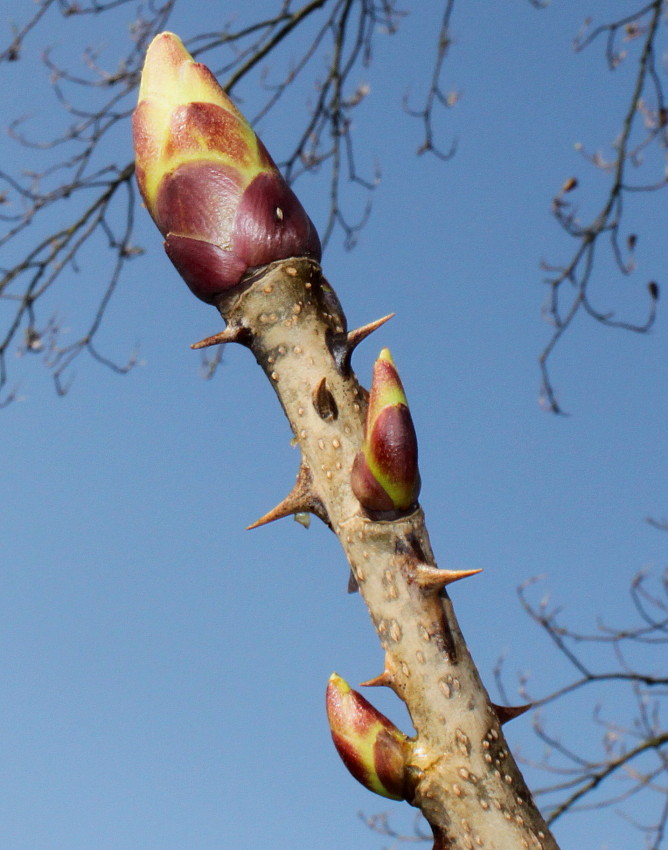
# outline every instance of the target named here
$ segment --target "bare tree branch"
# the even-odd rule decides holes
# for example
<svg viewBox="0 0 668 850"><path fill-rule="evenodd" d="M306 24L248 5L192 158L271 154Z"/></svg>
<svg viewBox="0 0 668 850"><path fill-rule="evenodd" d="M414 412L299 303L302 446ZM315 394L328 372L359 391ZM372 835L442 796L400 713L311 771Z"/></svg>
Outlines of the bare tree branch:
<svg viewBox="0 0 668 850"><path fill-rule="evenodd" d="M414 817L412 834L401 832L392 827L389 813L380 813L368 816L359 811L358 816L372 832L383 837L392 838L392 843L387 850L396 850L401 847L414 844L425 844L433 841L433 836L425 828L425 821L420 812Z"/></svg>
<svg viewBox="0 0 668 850"><path fill-rule="evenodd" d="M668 637L668 571L664 571L657 590L651 588L646 572L635 575L628 594L639 621L630 627L611 626L600 621L594 631L584 633L562 624L559 609L550 608L546 596L537 605L529 599L528 592L535 580L525 583L518 591L522 607L547 636L574 673L574 678L542 697L535 698L528 690L528 676L520 676L520 696L538 708L556 705L575 695L593 698L592 721L601 731L599 755L588 755L590 747L583 748L580 740L572 746L566 743L563 736L549 731L541 711L534 716L534 733L547 750L540 759L520 759L553 777L553 781L533 791L547 809L547 821L552 823L567 813L618 806L638 797L633 810L645 813L644 822L636 821L623 809L619 813L645 834L647 846L658 850L665 832L668 807L668 733L662 713L668 696L668 678L665 674L665 663L656 662L664 658ZM620 704L619 687L626 688L624 704L632 703L634 717L626 723L614 709L610 719L604 716L600 703L604 700L614 707ZM504 701L508 701L501 660L495 670L495 679ZM611 655L608 664L601 662L601 650ZM585 659L592 649L596 649L593 660Z"/></svg>
<svg viewBox="0 0 668 850"><path fill-rule="evenodd" d="M6 259L0 271L0 394L0 405L17 398L15 389L10 391L9 353L38 353L51 371L59 394L69 387L68 369L82 351L120 373L136 363L135 353L120 361L98 351L94 341L108 304L129 260L143 251L133 240L134 203L133 164L118 162L118 144L135 104L135 92L146 47L156 33L166 28L177 0L89 0L85 2L42 0L27 21L14 27L11 41L0 53L0 63L23 61L26 45L59 13L64 19L83 15L98 16L124 5L133 13L130 50L111 69L92 48L85 51L78 73L62 66L52 51L45 51L43 61L66 124L59 130L50 126L45 137L35 138L26 118L15 118L9 125L10 136L44 165L27 172L0 170L0 246ZM297 98L315 92L315 100L295 127L293 147L279 164L291 183L307 172L325 177L331 206L327 222L320 229L326 243L339 230L347 247L353 246L371 211L371 193L380 180L378 165L365 175L357 168L353 132L353 111L364 101L370 87L359 79L359 71L371 65L375 40L396 32L403 16L393 0L276 0L275 12L263 18L196 35L188 44L194 55L213 66L227 91L235 91L251 75L256 75L267 98L255 118L260 121L299 84ZM49 291L90 263L91 250L95 255L95 277L99 284L99 298L86 328L71 332L46 306ZM427 104L420 115L431 133L431 112L442 99L439 81L450 39L446 32L455 2L446 0L439 44ZM214 375L219 354L203 362L203 374ZM359 207L353 187L367 195L360 212L351 213L346 207ZM271 59L271 72L262 66ZM35 239L35 231L49 235Z"/></svg>
<svg viewBox="0 0 668 850"><path fill-rule="evenodd" d="M570 177L552 201L552 211L561 228L577 243L573 256L564 264L555 265L544 263L543 267L549 274L547 281L551 291L544 311L554 330L539 359L543 385L542 392L544 405L556 414L563 412L550 376L549 363L554 349L577 315L584 312L600 324L641 334L649 331L655 323L659 286L654 280L647 284L649 303L645 319L637 322L617 318L613 311L600 309L593 304L591 294L596 249L603 250L603 236L607 239L616 267L622 275L629 275L635 268L633 256L638 234L629 233L624 240L622 225L625 197L630 193L664 188L668 179L665 174L644 183L633 182L629 173L630 167L640 168L649 147L654 144L664 150L668 147L666 128L668 118L662 86L657 70L659 29L665 5L664 0L655 0L631 14L589 30L589 18L574 43L575 51L581 51L605 35L608 68L612 71L627 59L627 49L620 46L620 39L626 44L636 40L640 44L636 76L621 125L620 133L614 143L614 156L609 162L598 153L587 157L599 169L611 173L611 183L600 210L588 224L581 224L569 195L577 186L577 181Z"/></svg>
<svg viewBox="0 0 668 850"><path fill-rule="evenodd" d="M84 74L74 74L59 65L48 50L42 57L67 123L64 129L36 139L25 128L25 120L15 119L8 129L17 142L48 162L42 169L15 174L0 169L0 184L5 210L0 219L6 225L0 236L4 256L17 258L0 269L0 305L4 326L0 332L0 389L8 385L8 356L11 351L39 353L52 374L58 394L66 393L69 383L65 371L82 351L121 374L135 363L134 353L122 364L100 352L93 342L126 263L142 251L133 241L135 200L134 164L119 165L116 159L118 134L123 131L133 107L133 96L147 43L155 32L165 26L175 0L165 2L140 5L133 23L131 49L112 72L102 67L95 51L87 50L83 58ZM95 279L100 281L100 257L109 257L98 298L87 327L72 342L62 322L44 306L53 286L90 265L91 250L95 252ZM26 39L47 13L59 11L64 16L101 14L130 1L85 4L43 2L29 23L15 34L14 44L1 57L18 61ZM53 151L59 150L61 158L53 160ZM17 397L13 390L3 401ZM34 238L36 227L38 233L49 235Z"/></svg>
<svg viewBox="0 0 668 850"><path fill-rule="evenodd" d="M453 141L447 150L442 151L436 142L436 133L434 129L434 118L436 107L441 106L449 109L456 104L459 98L459 93L455 91L446 91L443 87L442 80L444 63L452 43L451 30L451 19L454 9L454 0L448 0L445 5L440 27L438 32L435 58L433 69L424 104L420 109L410 108L408 94L404 100L405 108L408 113L422 122L424 139L417 151L418 154L431 153L441 160L446 161L452 158L456 151L456 141Z"/></svg>

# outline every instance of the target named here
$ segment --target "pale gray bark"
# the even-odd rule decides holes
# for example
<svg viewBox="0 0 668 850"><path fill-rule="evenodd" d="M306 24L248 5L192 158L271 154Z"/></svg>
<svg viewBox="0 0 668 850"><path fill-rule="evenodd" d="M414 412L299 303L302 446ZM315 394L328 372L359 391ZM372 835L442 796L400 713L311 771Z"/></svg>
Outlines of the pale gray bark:
<svg viewBox="0 0 668 850"><path fill-rule="evenodd" d="M347 334L345 317L334 292L322 277L318 263L303 259L279 261L266 269L242 292L221 298L218 305L228 329L204 343L235 341L249 346L275 389L301 450L302 461L297 483L285 501L256 524L305 510L319 515L338 536L385 651L385 670L375 683L389 685L406 704L417 732L406 763L410 802L421 810L434 830L434 848L505 850L559 850L534 802L504 737L496 708L491 703L462 636L445 585L463 576L446 570L437 570L421 508L391 521L374 521L365 514L350 487L350 468L363 440L367 395L350 368L350 353L371 328Z"/></svg>

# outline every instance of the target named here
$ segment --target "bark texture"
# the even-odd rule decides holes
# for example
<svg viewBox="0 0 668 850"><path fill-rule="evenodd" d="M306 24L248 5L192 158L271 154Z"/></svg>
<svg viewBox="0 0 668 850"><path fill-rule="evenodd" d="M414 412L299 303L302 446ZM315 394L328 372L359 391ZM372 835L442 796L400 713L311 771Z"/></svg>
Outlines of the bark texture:
<svg viewBox="0 0 668 850"><path fill-rule="evenodd" d="M359 384L349 362L353 348L375 325L348 333L340 303L314 260L293 259L277 262L260 271L242 292L218 298L217 305L228 326L224 332L201 343L236 341L250 348L275 390L301 450L301 465L295 487L284 501L254 525L303 511L314 513L327 523L339 538L385 652L385 671L372 683L390 686L407 705L416 733L406 763L409 803L421 809L434 831L434 848L453 850L559 850L535 804L505 740L497 711L488 697L459 628L445 585L463 576L437 568L421 508L396 517L372 518L363 511L350 486L351 467L363 440L368 393Z"/></svg>

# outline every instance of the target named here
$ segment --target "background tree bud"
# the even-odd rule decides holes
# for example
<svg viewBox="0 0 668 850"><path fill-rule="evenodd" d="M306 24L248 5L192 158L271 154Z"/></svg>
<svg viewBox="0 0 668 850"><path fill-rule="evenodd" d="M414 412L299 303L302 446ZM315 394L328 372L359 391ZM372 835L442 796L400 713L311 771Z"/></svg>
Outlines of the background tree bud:
<svg viewBox="0 0 668 850"><path fill-rule="evenodd" d="M405 764L408 739L390 720L379 712L360 694L351 688L345 680L333 672L329 681L326 694L326 706L333 742L343 762L354 777L368 789L382 796L397 800L405 798Z"/></svg>
<svg viewBox="0 0 668 850"><path fill-rule="evenodd" d="M417 500L420 488L417 439L403 387L389 350L384 348L375 364L366 422L364 443L354 462L351 475L351 485L355 495L365 509L373 511L408 510Z"/></svg>
<svg viewBox="0 0 668 850"><path fill-rule="evenodd" d="M167 254L195 295L210 303L225 290L237 286L248 271L291 256L321 257L320 240L314 226L259 139L206 66L195 62L176 35L166 32L157 36L148 48L133 122L137 181L146 206L164 237Z"/></svg>

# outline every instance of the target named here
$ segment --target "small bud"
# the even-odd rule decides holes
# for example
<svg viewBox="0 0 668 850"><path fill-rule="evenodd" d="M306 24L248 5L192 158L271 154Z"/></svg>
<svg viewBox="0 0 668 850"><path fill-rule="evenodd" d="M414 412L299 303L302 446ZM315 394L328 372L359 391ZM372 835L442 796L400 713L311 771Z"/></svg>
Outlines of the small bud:
<svg viewBox="0 0 668 850"><path fill-rule="evenodd" d="M373 378L368 407L363 446L354 461L351 476L351 485L355 495L363 507L370 511L406 511L416 503L420 488L417 439L403 387L389 350L384 348L374 366Z"/></svg>
<svg viewBox="0 0 668 850"><path fill-rule="evenodd" d="M379 712L360 694L351 688L345 680L333 673L329 681L326 694L326 707L333 741L342 760L352 775L369 790L382 796L397 800L405 799L405 767L408 739L391 721Z"/></svg>
<svg viewBox="0 0 668 850"><path fill-rule="evenodd" d="M578 184L577 178L573 177L568 177L562 186L559 194L565 194L570 192L577 188Z"/></svg>
<svg viewBox="0 0 668 850"><path fill-rule="evenodd" d="M320 260L321 245L313 224L253 130L204 65L195 62L176 35L166 32L157 36L148 48L133 122L137 182L147 208L165 238L166 252L192 291L204 301L211 302L223 292L237 285L248 271L291 256L308 256Z"/></svg>

